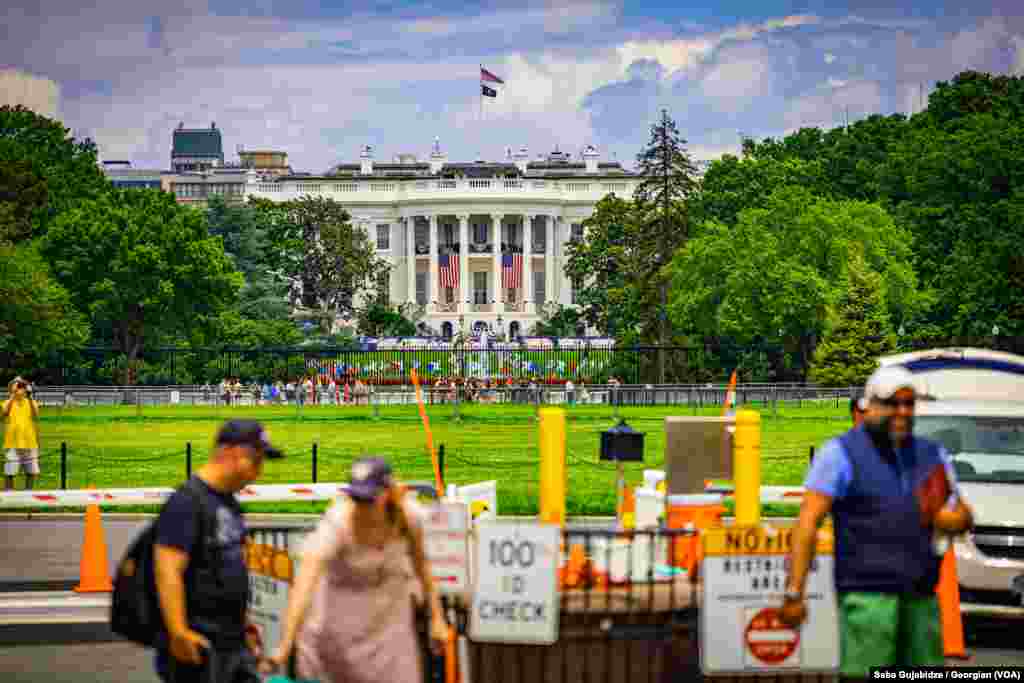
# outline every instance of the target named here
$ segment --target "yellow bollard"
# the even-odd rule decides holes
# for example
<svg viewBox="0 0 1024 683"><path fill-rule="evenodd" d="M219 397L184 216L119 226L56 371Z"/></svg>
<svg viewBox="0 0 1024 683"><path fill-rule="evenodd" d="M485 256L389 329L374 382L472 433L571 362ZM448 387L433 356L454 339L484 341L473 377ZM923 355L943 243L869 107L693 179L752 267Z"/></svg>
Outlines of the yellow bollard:
<svg viewBox="0 0 1024 683"><path fill-rule="evenodd" d="M540 522L564 525L566 520L566 496L567 482L566 459L566 429L565 410L558 408L542 408L539 412L540 426Z"/></svg>
<svg viewBox="0 0 1024 683"><path fill-rule="evenodd" d="M750 410L739 410L735 416L734 457L735 503L735 524L740 525L760 525L761 517L760 492L761 482L761 420L758 412Z"/></svg>

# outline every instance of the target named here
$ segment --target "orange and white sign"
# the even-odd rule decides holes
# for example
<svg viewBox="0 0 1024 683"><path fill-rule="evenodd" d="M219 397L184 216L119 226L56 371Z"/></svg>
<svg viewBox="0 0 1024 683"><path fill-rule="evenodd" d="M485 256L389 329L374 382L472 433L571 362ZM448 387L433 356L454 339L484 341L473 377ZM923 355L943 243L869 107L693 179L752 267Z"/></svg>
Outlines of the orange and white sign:
<svg viewBox="0 0 1024 683"><path fill-rule="evenodd" d="M464 503L452 502L444 502L435 504L427 508L424 521L425 552L430 564L435 582L442 593L460 593L469 589L469 562L468 537L470 522L468 505Z"/></svg>
<svg viewBox="0 0 1024 683"><path fill-rule="evenodd" d="M833 579L833 537L829 530L820 530L805 589L809 617L799 629L792 629L782 623L778 615L784 596L789 569L792 535L792 525L763 524L755 526L730 526L707 529L702 535L704 554L701 567L703 586L701 618L701 668L708 675L794 671L831 673L839 669L839 639L837 607Z"/></svg>

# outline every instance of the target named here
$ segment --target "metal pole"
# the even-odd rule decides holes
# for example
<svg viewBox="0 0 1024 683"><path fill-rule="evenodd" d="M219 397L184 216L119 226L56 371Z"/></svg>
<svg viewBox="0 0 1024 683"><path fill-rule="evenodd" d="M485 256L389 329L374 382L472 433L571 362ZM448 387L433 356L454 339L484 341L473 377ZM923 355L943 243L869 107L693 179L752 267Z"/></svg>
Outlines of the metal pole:
<svg viewBox="0 0 1024 683"><path fill-rule="evenodd" d="M192 467L192 451L191 442L186 442L186 479L190 479L191 475Z"/></svg>
<svg viewBox="0 0 1024 683"><path fill-rule="evenodd" d="M445 448L443 443L438 446L438 465L442 486L444 486L446 481L445 468ZM439 497L443 498L446 495L444 490L438 492Z"/></svg>
<svg viewBox="0 0 1024 683"><path fill-rule="evenodd" d="M66 442L61 442L61 469L60 474L61 490L67 490L67 446Z"/></svg>
<svg viewBox="0 0 1024 683"><path fill-rule="evenodd" d="M312 447L312 483L317 483L318 477L318 446L317 442L313 442Z"/></svg>

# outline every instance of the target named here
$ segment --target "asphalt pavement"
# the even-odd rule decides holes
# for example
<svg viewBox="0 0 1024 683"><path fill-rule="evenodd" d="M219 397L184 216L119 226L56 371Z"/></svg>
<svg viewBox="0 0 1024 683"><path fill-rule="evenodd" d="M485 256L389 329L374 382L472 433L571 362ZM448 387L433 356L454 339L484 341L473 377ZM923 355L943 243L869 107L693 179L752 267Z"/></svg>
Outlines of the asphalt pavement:
<svg viewBox="0 0 1024 683"><path fill-rule="evenodd" d="M152 669L152 653L127 642L104 642L108 636L93 624L85 624L78 634L62 628L66 641L49 644L47 625L39 624L31 627L0 628L0 681L6 683L159 683ZM70 590L77 582L84 529L82 517L45 515L29 519L20 515L0 517L0 592L39 590ZM965 625L971 659L966 661L950 661L953 666L1024 665L1024 640L1020 639L1018 622L1010 624L984 620L969 620ZM103 520L111 570L148 519L107 514ZM288 520L289 525L307 526L315 522L315 518ZM248 520L250 524L266 523L271 518L254 515ZM100 642L71 642L98 638Z"/></svg>

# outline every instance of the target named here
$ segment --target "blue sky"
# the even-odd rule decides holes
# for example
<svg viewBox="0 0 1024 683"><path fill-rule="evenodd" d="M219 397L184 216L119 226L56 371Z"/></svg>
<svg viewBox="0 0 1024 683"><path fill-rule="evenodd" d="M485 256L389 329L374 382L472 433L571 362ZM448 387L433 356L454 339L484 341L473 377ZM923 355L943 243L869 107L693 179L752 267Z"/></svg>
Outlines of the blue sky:
<svg viewBox="0 0 1024 683"><path fill-rule="evenodd" d="M239 146L287 150L295 169L320 173L338 161L355 160L362 145L372 145L379 160L404 152L426 157L436 135L451 160L503 159L507 148L527 147L531 157L559 148L574 154L594 143L605 158L632 165L660 108L668 108L697 158L712 158L737 149L740 135L781 135L804 126L831 126L874 113L912 112L934 84L966 69L1024 74L1024 3L1014 0L977 3L899 0L860 2L719 0L715 2L578 0L509 2L318 2L314 0L256 0L243 4L222 0L94 0L84 12L80 0L7 0L0 32L0 63L56 80L62 88L61 118L77 133L95 138L105 159L131 159L138 166L167 167L173 127L219 125L229 159ZM480 110L478 67L480 62L506 80L506 86Z"/></svg>

